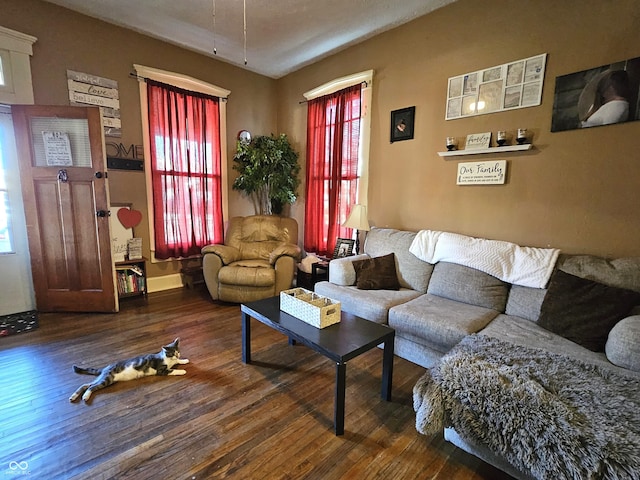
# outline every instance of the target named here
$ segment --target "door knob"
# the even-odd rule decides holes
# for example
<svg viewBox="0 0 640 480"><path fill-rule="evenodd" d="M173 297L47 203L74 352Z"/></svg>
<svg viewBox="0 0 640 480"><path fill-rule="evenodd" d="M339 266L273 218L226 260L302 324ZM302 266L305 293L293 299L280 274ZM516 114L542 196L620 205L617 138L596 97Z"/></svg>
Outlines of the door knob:
<svg viewBox="0 0 640 480"><path fill-rule="evenodd" d="M100 210L96 211L96 216L101 218L105 217L110 216L110 212L103 210Z"/></svg>

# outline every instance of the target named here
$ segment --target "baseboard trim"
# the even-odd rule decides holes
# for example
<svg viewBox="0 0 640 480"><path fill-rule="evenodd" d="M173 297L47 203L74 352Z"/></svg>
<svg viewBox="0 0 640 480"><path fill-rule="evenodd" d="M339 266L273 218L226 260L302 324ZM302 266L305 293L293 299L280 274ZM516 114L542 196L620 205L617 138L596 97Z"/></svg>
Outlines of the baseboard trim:
<svg viewBox="0 0 640 480"><path fill-rule="evenodd" d="M153 277L147 278L147 287L148 293L156 292L183 287L182 275L179 273L157 277Z"/></svg>

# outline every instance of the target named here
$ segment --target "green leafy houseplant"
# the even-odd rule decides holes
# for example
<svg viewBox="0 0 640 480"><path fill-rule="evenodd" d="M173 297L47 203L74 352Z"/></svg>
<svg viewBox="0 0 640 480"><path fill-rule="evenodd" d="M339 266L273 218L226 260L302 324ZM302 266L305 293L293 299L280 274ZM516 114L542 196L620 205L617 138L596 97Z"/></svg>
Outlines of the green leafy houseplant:
<svg viewBox="0 0 640 480"><path fill-rule="evenodd" d="M251 198L256 214L280 214L284 205L294 203L297 197L297 189L300 183L299 176L300 166L298 162L298 153L294 151L285 134L275 135L269 136L256 136L250 143L237 141L237 151L234 157L234 167L239 173L233 184L233 189L240 191Z"/></svg>

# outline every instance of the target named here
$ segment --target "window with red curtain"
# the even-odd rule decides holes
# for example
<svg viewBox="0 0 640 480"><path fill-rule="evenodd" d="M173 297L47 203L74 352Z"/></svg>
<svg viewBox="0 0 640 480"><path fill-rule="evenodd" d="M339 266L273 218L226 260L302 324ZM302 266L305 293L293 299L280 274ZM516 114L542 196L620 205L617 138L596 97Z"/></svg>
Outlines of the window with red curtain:
<svg viewBox="0 0 640 480"><path fill-rule="evenodd" d="M185 90L147 79L147 85L151 163L155 251L155 258L162 259L186 257L199 254L203 246L213 243L222 243L223 236L219 98Z"/></svg>
<svg viewBox="0 0 640 480"><path fill-rule="evenodd" d="M308 101L308 109L306 171L306 195L304 237L304 247L306 251L315 252L321 255L332 255L337 238L351 238L353 229L341 227L352 206L357 203L358 173L360 133L361 85L357 84L334 93L319 97Z"/></svg>

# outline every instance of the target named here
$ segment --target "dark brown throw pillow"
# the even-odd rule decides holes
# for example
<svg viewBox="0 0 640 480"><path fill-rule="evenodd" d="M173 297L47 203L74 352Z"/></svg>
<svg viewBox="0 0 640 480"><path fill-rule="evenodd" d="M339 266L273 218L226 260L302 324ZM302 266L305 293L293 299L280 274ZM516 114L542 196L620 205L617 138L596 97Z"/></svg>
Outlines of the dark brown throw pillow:
<svg viewBox="0 0 640 480"><path fill-rule="evenodd" d="M354 261L353 265L356 272L356 285L358 289L369 290L399 290L400 285L397 277L394 252L384 256Z"/></svg>
<svg viewBox="0 0 640 480"><path fill-rule="evenodd" d="M538 323L541 327L564 337L593 351L604 351L608 335L617 322L626 317L634 306L640 303L640 293L634 291L608 286L597 282L572 275L558 269L553 275L541 307L541 312Z"/></svg>

